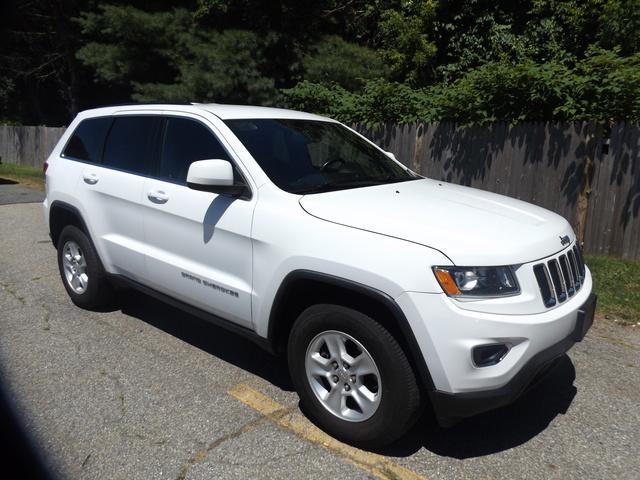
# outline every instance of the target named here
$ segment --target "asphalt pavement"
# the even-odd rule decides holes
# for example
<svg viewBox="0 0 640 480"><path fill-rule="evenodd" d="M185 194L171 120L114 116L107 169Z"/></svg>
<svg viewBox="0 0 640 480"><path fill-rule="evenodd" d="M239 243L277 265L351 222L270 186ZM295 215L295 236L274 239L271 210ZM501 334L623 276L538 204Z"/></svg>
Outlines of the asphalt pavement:
<svg viewBox="0 0 640 480"><path fill-rule="evenodd" d="M43 222L40 204L24 203L0 206L0 376L6 393L48 467L59 478L168 479L254 478L504 478L611 478L640 479L640 332L598 321L582 343L576 345L543 383L511 406L467 420L446 431L434 427L426 416L404 439L381 452L362 452L326 437L303 417L284 362L263 352L253 344L139 293L125 293L114 310L99 312L84 311L71 304L58 275L55 253Z"/></svg>
<svg viewBox="0 0 640 480"><path fill-rule="evenodd" d="M5 205L19 203L25 203L42 202L44 199L44 193L28 188L22 186L11 180L0 178L0 205Z"/></svg>

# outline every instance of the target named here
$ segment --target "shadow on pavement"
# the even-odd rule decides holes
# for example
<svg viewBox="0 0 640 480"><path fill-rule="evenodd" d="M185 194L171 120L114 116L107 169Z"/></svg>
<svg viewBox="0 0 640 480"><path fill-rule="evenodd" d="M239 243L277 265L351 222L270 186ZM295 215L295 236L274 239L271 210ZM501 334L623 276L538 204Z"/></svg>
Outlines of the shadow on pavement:
<svg viewBox="0 0 640 480"><path fill-rule="evenodd" d="M137 318L210 354L262 378L283 390L292 391L293 389L285 360L270 354L252 342L237 335L144 294L134 291L122 291L119 295L119 302L122 312L127 315Z"/></svg>
<svg viewBox="0 0 640 480"><path fill-rule="evenodd" d="M10 393L10 389L7 382L0 375L0 446L0 460L6 475L13 476L7 472L15 471L16 478L27 480L53 480L58 478L47 463L41 448L26 427L27 422L24 413L20 411Z"/></svg>
<svg viewBox="0 0 640 480"><path fill-rule="evenodd" d="M484 456L516 447L525 443L546 429L555 416L566 413L577 391L573 383L575 379L575 369L569 357L565 353L542 381L511 405L467 419L448 429L442 429L436 426L431 415L425 414L408 435L379 453L396 456L409 456L423 447L437 455L461 459Z"/></svg>
<svg viewBox="0 0 640 480"><path fill-rule="evenodd" d="M0 185L13 185L19 183L16 181L5 178L0 177Z"/></svg>
<svg viewBox="0 0 640 480"><path fill-rule="evenodd" d="M438 428L430 412L426 412L408 434L395 443L376 452L385 455L406 457L424 448L438 455L460 459L483 456L513 448L525 443L546 429L555 416L566 413L577 391L573 383L575 379L575 368L566 354L560 358L542 381L511 405L464 420L453 427L446 429ZM271 355L250 341L139 292L131 291L122 291L119 296L122 313L139 319L206 352L262 378L287 392L293 390L285 360Z"/></svg>

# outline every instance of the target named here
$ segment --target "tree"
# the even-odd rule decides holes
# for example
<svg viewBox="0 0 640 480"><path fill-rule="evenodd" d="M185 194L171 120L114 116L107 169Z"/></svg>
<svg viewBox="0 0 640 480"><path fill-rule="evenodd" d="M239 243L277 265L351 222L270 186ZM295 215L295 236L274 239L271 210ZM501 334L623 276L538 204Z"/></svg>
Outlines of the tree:
<svg viewBox="0 0 640 480"><path fill-rule="evenodd" d="M255 33L239 30L226 30L220 33L209 34L206 38L197 34L186 35L181 39L184 43L181 55L173 59L169 64L179 72L172 81L165 83L145 83L133 81L134 99L146 101L161 100L177 100L203 102L221 102L247 104L271 104L276 95L273 79L263 76L260 69L266 62L261 44Z"/></svg>
<svg viewBox="0 0 640 480"><path fill-rule="evenodd" d="M77 56L86 66L93 67L96 81L115 83L129 88L134 99L141 100L172 100L210 102L268 103L275 97L274 80L263 75L261 70L266 63L263 44L256 33L240 30L210 31L201 29L190 12L184 9L175 9L171 11L148 12L129 6L103 5L98 12L84 12L78 20L84 35L93 39L78 51Z"/></svg>
<svg viewBox="0 0 640 480"><path fill-rule="evenodd" d="M608 0L604 5L601 13L599 17L601 28L598 34L598 39L601 46L607 48L617 48L624 55L631 55L640 51L640 0Z"/></svg>
<svg viewBox="0 0 640 480"><path fill-rule="evenodd" d="M348 90L359 90L363 85L363 81L378 78L386 78L389 74L387 67L378 53L371 49L348 42L334 35L321 38L315 45L311 47L312 52L306 55L302 61L305 81L326 85L337 84Z"/></svg>
<svg viewBox="0 0 640 480"><path fill-rule="evenodd" d="M2 14L2 41L0 45L0 69L3 73L0 83L0 96L4 95L4 108L19 112L17 116L23 116L26 121L36 123L52 120L56 123L76 114L81 107L82 69L74 56L79 43L79 30L70 20L77 10L78 2L74 0L45 0L5 4ZM7 94L12 91L19 92L17 99L12 99ZM48 93L55 92L55 96Z"/></svg>
<svg viewBox="0 0 640 480"><path fill-rule="evenodd" d="M640 49L640 0L451 0L443 3L435 0L282 0L274 3L257 0L190 0L177 9L159 0L113 0L109 5L90 0L11 0L2 4L0 55L0 117L13 121L64 123L80 108L131 100L177 100L277 104L325 113L344 120L370 123L449 120L467 122L592 119L638 121L638 56Z"/></svg>

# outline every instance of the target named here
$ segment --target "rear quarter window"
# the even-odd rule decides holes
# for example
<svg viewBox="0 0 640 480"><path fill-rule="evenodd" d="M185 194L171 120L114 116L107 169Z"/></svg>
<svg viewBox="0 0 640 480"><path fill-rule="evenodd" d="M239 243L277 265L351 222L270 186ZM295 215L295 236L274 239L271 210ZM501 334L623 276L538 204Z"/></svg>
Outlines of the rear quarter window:
<svg viewBox="0 0 640 480"><path fill-rule="evenodd" d="M106 141L102 162L104 166L134 173L145 174L150 174L154 147L154 140L160 118L155 116L126 116L121 117L115 117Z"/></svg>
<svg viewBox="0 0 640 480"><path fill-rule="evenodd" d="M62 155L63 157L96 163L100 163L101 152L107 132L112 121L111 117L98 117L84 120L77 126L65 147Z"/></svg>

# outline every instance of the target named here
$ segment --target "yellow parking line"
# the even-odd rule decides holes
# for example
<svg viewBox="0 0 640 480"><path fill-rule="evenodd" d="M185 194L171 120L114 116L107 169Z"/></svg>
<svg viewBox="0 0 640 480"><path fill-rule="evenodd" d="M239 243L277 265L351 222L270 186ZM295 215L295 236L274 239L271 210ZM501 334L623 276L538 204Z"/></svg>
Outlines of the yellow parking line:
<svg viewBox="0 0 640 480"><path fill-rule="evenodd" d="M302 415L291 411L272 399L244 384L240 384L228 390L229 394L282 427L309 441L320 445L338 454L354 465L382 480L426 480L425 478L383 456L358 449L345 444L331 437L319 429Z"/></svg>

